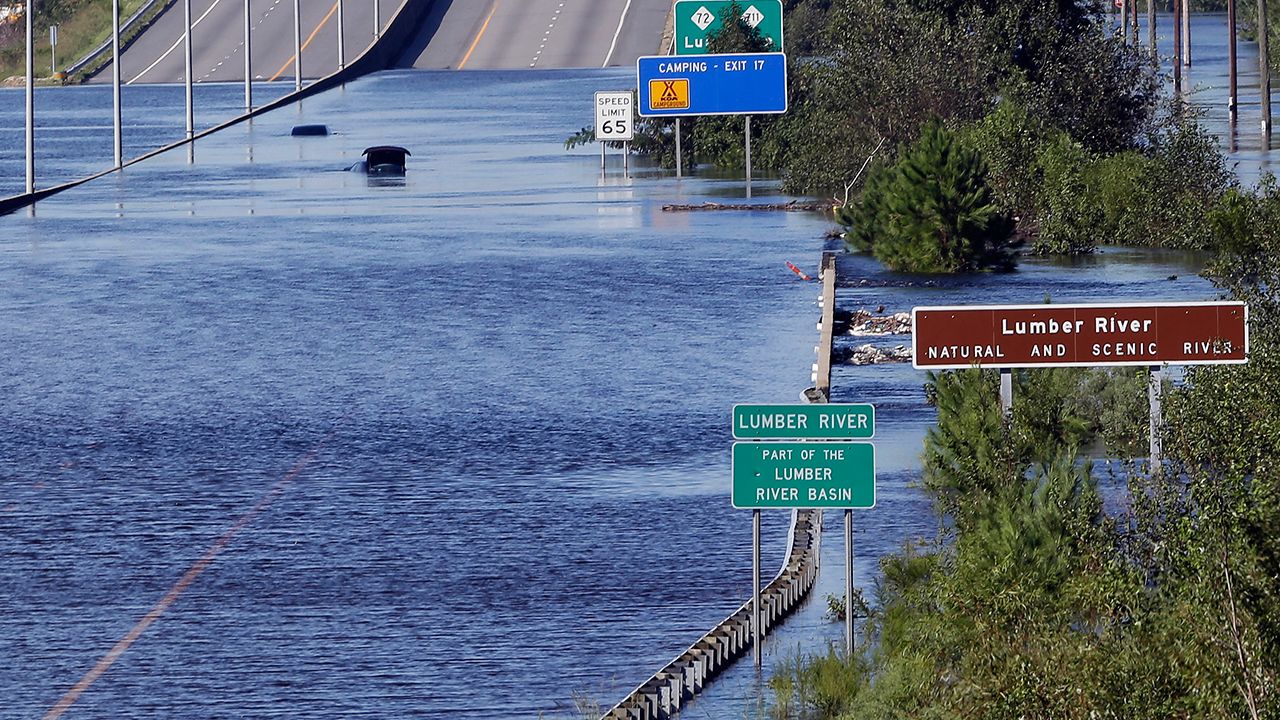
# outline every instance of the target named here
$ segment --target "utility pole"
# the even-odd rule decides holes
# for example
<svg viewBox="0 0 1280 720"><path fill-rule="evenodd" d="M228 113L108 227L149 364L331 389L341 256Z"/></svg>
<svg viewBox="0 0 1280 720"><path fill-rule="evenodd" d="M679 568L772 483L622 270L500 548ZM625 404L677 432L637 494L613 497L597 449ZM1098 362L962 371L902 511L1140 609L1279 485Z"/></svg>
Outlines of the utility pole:
<svg viewBox="0 0 1280 720"><path fill-rule="evenodd" d="M1182 89L1182 34L1178 27L1178 20L1184 0L1173 0L1174 48L1174 54L1172 63L1173 69L1173 78L1175 98L1180 98Z"/></svg>
<svg viewBox="0 0 1280 720"><path fill-rule="evenodd" d="M1183 50L1183 63L1187 66L1191 66L1191 35L1189 5L1189 0L1181 0L1181 20L1182 32L1184 37Z"/></svg>
<svg viewBox="0 0 1280 720"><path fill-rule="evenodd" d="M1128 36L1127 27L1129 15L1129 5L1133 0L1121 0L1119 12L1119 31L1122 43L1128 44Z"/></svg>
<svg viewBox="0 0 1280 720"><path fill-rule="evenodd" d="M1158 52L1157 41L1157 26L1155 0L1147 0L1148 39L1151 53L1154 58Z"/></svg>
<svg viewBox="0 0 1280 720"><path fill-rule="evenodd" d="M1229 91L1228 102L1229 120L1233 125L1238 119L1238 106L1236 28L1237 19L1236 14L1236 0L1228 0L1227 7L1228 39L1228 77Z"/></svg>
<svg viewBox="0 0 1280 720"><path fill-rule="evenodd" d="M1140 38L1139 13L1138 0L1132 0L1131 5L1132 42L1135 49L1139 46Z"/></svg>
<svg viewBox="0 0 1280 720"><path fill-rule="evenodd" d="M1263 131L1268 134L1271 132L1270 74L1268 48L1267 0L1258 0L1258 22L1259 70L1260 75L1259 79L1261 100L1262 114L1261 126Z"/></svg>

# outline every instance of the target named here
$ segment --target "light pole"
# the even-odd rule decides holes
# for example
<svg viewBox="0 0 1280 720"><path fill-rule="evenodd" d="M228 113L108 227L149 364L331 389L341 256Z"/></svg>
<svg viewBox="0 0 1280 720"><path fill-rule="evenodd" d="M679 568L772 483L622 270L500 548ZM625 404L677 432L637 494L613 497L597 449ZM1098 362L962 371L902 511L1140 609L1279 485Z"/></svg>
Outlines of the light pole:
<svg viewBox="0 0 1280 720"><path fill-rule="evenodd" d="M246 111L252 111L252 77L251 14L251 0L244 0L244 26L243 31L244 43L244 102Z"/></svg>
<svg viewBox="0 0 1280 720"><path fill-rule="evenodd" d="M295 50L294 61L295 91L300 91L302 86L301 53L302 52L301 41L300 0L293 0L294 20L294 46Z"/></svg>
<svg viewBox="0 0 1280 720"><path fill-rule="evenodd" d="M25 86L25 111L26 193L33 193L35 181L34 148L34 35L33 26L34 4L33 0L27 0L25 11L26 27Z"/></svg>
<svg viewBox="0 0 1280 720"><path fill-rule="evenodd" d="M113 118L114 160L116 169L120 169L122 165L123 148L122 137L122 108L121 85L120 42L120 0L113 0L112 7L112 48Z"/></svg>

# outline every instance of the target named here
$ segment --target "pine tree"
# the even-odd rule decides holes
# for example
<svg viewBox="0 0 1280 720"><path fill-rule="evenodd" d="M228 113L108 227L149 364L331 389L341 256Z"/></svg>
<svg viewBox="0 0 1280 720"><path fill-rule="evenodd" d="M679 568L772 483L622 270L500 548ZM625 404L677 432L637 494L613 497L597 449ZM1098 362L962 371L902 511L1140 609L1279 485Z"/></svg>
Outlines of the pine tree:
<svg viewBox="0 0 1280 720"><path fill-rule="evenodd" d="M869 251L890 269L907 272L947 273L1012 270L1016 262L1015 253L1019 244L1011 237L1014 226L1011 216L1001 211L986 180L987 166L979 152L966 148L938 122L929 123L915 144L903 152L897 164L872 174L858 208L844 217L852 222L847 238L854 250Z"/></svg>

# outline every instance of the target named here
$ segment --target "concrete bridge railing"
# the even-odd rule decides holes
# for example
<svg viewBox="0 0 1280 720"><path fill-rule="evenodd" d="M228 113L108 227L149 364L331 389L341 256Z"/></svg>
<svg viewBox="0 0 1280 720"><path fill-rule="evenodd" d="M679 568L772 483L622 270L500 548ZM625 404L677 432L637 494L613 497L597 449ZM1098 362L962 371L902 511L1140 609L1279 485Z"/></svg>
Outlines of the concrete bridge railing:
<svg viewBox="0 0 1280 720"><path fill-rule="evenodd" d="M601 720L667 720L677 715L685 703L699 693L726 668L752 649L752 599L748 600L601 716ZM786 559L779 572L761 591L761 637L796 609L811 591L819 573L822 514L820 510L793 511ZM830 360L833 338L836 274L834 253L823 253L820 276L823 285L823 306L815 386L805 393L810 402L827 403L830 389Z"/></svg>

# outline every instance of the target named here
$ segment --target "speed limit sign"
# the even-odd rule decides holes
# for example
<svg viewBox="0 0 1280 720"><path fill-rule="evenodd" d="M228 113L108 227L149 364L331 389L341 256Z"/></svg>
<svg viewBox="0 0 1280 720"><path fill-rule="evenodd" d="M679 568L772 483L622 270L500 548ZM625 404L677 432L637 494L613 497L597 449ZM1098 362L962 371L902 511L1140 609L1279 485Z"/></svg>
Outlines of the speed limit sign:
<svg viewBox="0 0 1280 720"><path fill-rule="evenodd" d="M634 97L632 91L604 91L595 93L595 133L597 141L629 141L633 139L633 111Z"/></svg>

